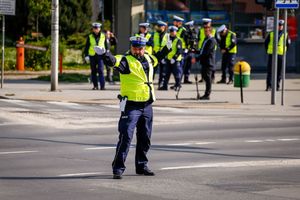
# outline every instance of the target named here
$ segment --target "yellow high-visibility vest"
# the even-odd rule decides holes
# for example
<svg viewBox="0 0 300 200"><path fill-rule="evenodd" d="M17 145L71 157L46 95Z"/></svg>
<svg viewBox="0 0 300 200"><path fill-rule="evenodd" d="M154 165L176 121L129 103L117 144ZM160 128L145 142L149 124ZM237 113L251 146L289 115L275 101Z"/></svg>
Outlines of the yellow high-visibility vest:
<svg viewBox="0 0 300 200"><path fill-rule="evenodd" d="M281 35L278 42L278 49L277 54L279 55L283 55L284 51L284 42L285 34L281 34ZM274 36L274 32L270 32L270 40L268 45L267 54L273 54L273 44ZM285 51L287 50L287 46L285 46Z"/></svg>
<svg viewBox="0 0 300 200"><path fill-rule="evenodd" d="M228 48L231 44L231 35L234 34L235 36L235 33L231 31L228 30L228 32L226 38L225 44L225 48ZM229 53L237 53L237 45L236 45L231 49L230 48Z"/></svg>
<svg viewBox="0 0 300 200"><path fill-rule="evenodd" d="M206 37L205 35L204 28L202 28L199 30L198 41L198 49L201 49L203 43ZM212 28L212 33L213 37L215 37L216 31L216 29L214 28Z"/></svg>
<svg viewBox="0 0 300 200"><path fill-rule="evenodd" d="M179 39L178 37L174 39L172 43L172 51L168 53L167 58L169 60L171 60L173 58L177 51L177 43ZM181 61L182 59L182 55L179 55L176 60L177 61Z"/></svg>
<svg viewBox="0 0 300 200"><path fill-rule="evenodd" d="M126 55L125 57L127 60L130 69L130 73L128 74L121 74L120 72L120 90L122 97L127 96L127 97L129 101L140 102L145 102L149 100L150 98L150 93L152 96L154 102L155 100L154 88L153 81L153 74L154 66L156 66L158 62L156 58L153 56L146 54L144 54L145 57L149 65L149 71L148 78L140 61L137 60L134 56L130 55Z"/></svg>
<svg viewBox="0 0 300 200"><path fill-rule="evenodd" d="M153 52L156 53L162 50L163 48L167 43L168 37L168 33L165 33L163 37L161 43L160 40L160 34L159 32L155 32L153 38L153 42L154 44L153 48Z"/></svg>
<svg viewBox="0 0 300 200"><path fill-rule="evenodd" d="M100 32L100 38L98 42L98 44L96 44L96 40L93 34L90 34L89 37L90 44L88 52L89 56L94 56L96 54L94 50L95 45L96 46L99 46L105 48L105 36L104 34Z"/></svg>
<svg viewBox="0 0 300 200"><path fill-rule="evenodd" d="M186 28L181 26L180 28L179 26L176 36L181 40L182 44L182 48L185 49L186 49L186 44L183 37L181 37L182 32L185 30L186 32Z"/></svg>

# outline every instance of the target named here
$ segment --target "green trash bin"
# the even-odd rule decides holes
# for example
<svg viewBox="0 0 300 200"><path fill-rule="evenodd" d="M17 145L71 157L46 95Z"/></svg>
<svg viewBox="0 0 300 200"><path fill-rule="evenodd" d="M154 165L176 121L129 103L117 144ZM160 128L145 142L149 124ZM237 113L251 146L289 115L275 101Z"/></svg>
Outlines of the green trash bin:
<svg viewBox="0 0 300 200"><path fill-rule="evenodd" d="M248 87L250 83L250 74L251 68L249 64L247 62L243 61L238 61L234 66L234 87L241 87L241 83L242 83L242 87Z"/></svg>

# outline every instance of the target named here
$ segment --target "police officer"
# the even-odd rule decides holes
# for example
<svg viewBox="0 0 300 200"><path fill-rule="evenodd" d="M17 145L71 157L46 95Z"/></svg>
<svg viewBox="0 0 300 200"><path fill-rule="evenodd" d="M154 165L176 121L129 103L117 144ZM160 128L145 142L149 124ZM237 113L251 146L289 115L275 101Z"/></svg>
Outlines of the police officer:
<svg viewBox="0 0 300 200"><path fill-rule="evenodd" d="M141 36L146 38L147 40L146 47L145 47L148 54L152 54L153 48L153 35L148 31L149 27L149 23L140 23L139 26L139 32L134 36Z"/></svg>
<svg viewBox="0 0 300 200"><path fill-rule="evenodd" d="M196 58L197 62L198 60L202 66L201 71L202 77L204 80L206 84L205 94L199 98L201 99L199 100L209 100L210 98L212 81L212 77L211 75L215 65L215 58L216 48L215 48L217 44L216 40L213 34L212 27L207 25L204 29L205 38L200 49L201 49L198 56Z"/></svg>
<svg viewBox="0 0 300 200"><path fill-rule="evenodd" d="M279 29L278 36L278 53L277 51L278 56L278 60L277 77L277 89L278 91L280 87L280 83L282 72L282 60L284 52L284 39L286 36L286 50L287 50L290 44L290 40L289 37L284 35L283 28L284 24L284 20L279 20L278 25L278 31ZM273 31L266 37L265 42L265 46L268 56L267 74L266 83L266 91L268 91L271 89L272 69L272 63L273 45L274 37L274 33Z"/></svg>
<svg viewBox="0 0 300 200"><path fill-rule="evenodd" d="M163 50L166 45L168 41L169 35L167 32L167 23L164 22L159 20L158 22L157 20L156 31L154 32L153 39L153 55L161 57L158 55L164 54L163 51ZM165 79L166 69L166 64L165 60L162 59L159 63L159 73L158 90L166 90L168 89L163 87L163 83Z"/></svg>
<svg viewBox="0 0 300 200"><path fill-rule="evenodd" d="M180 63L180 65L182 69L180 70L181 72L180 77L184 76L183 75L183 70L184 66L185 58L186 57L188 53L187 44L187 33L186 29L183 25L184 19L178 16L174 15L173 18L173 25L177 27L178 29L177 33L177 37L181 40L182 52L182 59ZM181 77L180 80L181 82Z"/></svg>
<svg viewBox="0 0 300 200"><path fill-rule="evenodd" d="M212 19L208 18L203 18L202 21L202 26L199 30L198 35L198 50L201 50L201 48L206 37L205 33L205 29L209 27L211 27L211 33L214 38L216 35L216 29L212 27ZM215 76L215 69L212 69L212 74L211 72L212 77L210 78L212 78L212 82L214 82ZM202 82L204 80L202 79L198 82ZM203 75L201 73L201 75L203 79ZM214 47L217 48L217 47L218 46Z"/></svg>
<svg viewBox="0 0 300 200"><path fill-rule="evenodd" d="M148 168L148 162L147 153L150 149L153 117L152 104L155 100L153 81L153 71L158 62L157 58L155 56L145 53L145 48L147 40L143 37L137 36L130 37L131 46L130 51L123 56L116 68L120 72L121 90L120 102L121 116L119 122L119 140L117 145L115 157L112 164L113 176L114 179L121 179L122 175L125 170L125 161L128 153L135 129L136 128L137 141L136 145L135 166L137 175L154 176L155 174ZM116 65L116 58L109 52L105 51L105 49L101 47L96 47L95 49L98 54L102 55L106 64L112 66Z"/></svg>
<svg viewBox="0 0 300 200"><path fill-rule="evenodd" d="M236 56L237 50L237 43L236 34L228 29L225 25L223 25L218 28L217 33L217 41L221 50L222 56L222 63L221 67L222 73L221 80L217 82L218 84L223 83L232 84L233 82L233 68ZM226 81L226 73L227 69L229 74L229 79L227 83Z"/></svg>
<svg viewBox="0 0 300 200"><path fill-rule="evenodd" d="M189 80L189 76L191 71L192 63L192 59L195 52L196 46L197 35L196 31L194 27L194 21L190 21L186 23L185 24L187 40L186 46L188 50L188 52L186 56L185 57L183 71L184 69L184 83L186 84L190 84L193 82Z"/></svg>
<svg viewBox="0 0 300 200"><path fill-rule="evenodd" d="M105 89L104 68L104 65L101 57L96 54L93 47L97 46L104 47L102 48L108 49L107 39L106 38L105 33L101 32L101 25L103 24L99 23L96 22L92 24L92 33L87 37L86 44L84 52L85 58L86 63L90 62L91 74L91 76L93 84L93 90L97 90L99 89L98 84L98 79L99 77L100 89L103 90ZM97 79L97 72L99 76Z"/></svg>
<svg viewBox="0 0 300 200"><path fill-rule="evenodd" d="M166 77L163 86L165 88L167 88L171 73L173 74L175 79L175 83L174 85L170 87L170 89L174 89L176 92L181 86L181 81L182 69L181 65L182 57L182 43L178 36L177 35L178 28L175 26L170 26L169 29L170 35L170 39L172 42L172 48L171 52L169 52L166 58L167 67L166 68Z"/></svg>

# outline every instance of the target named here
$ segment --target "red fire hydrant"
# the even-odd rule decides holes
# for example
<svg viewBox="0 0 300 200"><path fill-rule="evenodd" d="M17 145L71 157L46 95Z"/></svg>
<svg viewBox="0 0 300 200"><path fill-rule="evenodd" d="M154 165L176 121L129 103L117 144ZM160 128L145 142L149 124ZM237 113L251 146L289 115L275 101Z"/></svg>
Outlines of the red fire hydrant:
<svg viewBox="0 0 300 200"><path fill-rule="evenodd" d="M16 69L19 71L24 71L24 56L25 58L24 51L24 41L22 37L19 37L21 38L17 41L16 54Z"/></svg>

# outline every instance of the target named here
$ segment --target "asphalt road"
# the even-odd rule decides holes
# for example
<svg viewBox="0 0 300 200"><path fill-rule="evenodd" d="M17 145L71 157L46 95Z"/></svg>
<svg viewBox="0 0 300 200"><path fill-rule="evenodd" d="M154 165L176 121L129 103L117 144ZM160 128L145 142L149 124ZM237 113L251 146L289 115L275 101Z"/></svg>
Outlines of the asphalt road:
<svg viewBox="0 0 300 200"><path fill-rule="evenodd" d="M117 106L108 106L55 102L42 102L0 99L0 200L7 200L43 200L52 199L61 200L70 199L75 200L92 199L111 200L117 199L132 200L169 199L184 200L188 199L225 200L249 199L254 200L268 199L277 200L300 199L300 115L299 108L282 109L270 106L256 107L229 107L220 108L182 109L155 107L154 128L152 138L152 147L149 153L150 167L156 174L153 178L135 175L134 163L135 141L134 141L126 163L127 167L122 180L113 180L111 173L111 163L113 158L118 135L117 130L117 123L119 115Z"/></svg>

